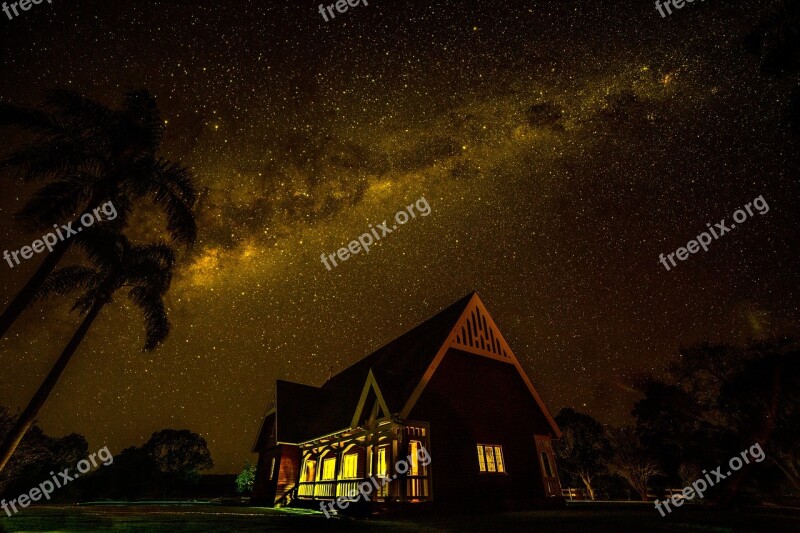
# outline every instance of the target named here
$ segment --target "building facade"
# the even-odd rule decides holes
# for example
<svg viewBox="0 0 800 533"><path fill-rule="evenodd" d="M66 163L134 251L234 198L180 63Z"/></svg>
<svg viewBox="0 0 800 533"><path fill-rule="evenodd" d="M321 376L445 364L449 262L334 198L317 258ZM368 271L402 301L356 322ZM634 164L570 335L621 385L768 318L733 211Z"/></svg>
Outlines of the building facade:
<svg viewBox="0 0 800 533"><path fill-rule="evenodd" d="M372 502L433 503L437 506L481 506L523 508L561 501L561 493L552 440L561 437L557 425L478 295L473 293L316 387L279 380L252 451L259 454L252 502L265 505L325 501L350 495L364 479L386 478L392 481L377 484L369 497ZM422 447L431 458L427 465L418 460ZM409 464L397 468L401 459Z"/></svg>

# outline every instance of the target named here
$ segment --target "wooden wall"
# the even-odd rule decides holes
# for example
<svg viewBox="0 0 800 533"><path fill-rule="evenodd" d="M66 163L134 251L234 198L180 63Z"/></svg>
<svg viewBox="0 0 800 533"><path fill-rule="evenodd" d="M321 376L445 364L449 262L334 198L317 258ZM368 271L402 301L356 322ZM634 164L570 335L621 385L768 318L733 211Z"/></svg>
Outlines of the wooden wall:
<svg viewBox="0 0 800 533"><path fill-rule="evenodd" d="M272 506L282 498L295 487L300 474L300 453L297 446L283 444L275 446L260 453L256 469L253 492L251 498L252 504ZM274 459L275 465L274 471L270 471Z"/></svg>
<svg viewBox="0 0 800 533"><path fill-rule="evenodd" d="M477 507L525 507L545 498L534 434L551 434L549 424L513 365L452 349L446 355L410 414L409 419L430 422L430 444L433 496L437 504ZM480 474L476 444L502 445L506 474Z"/></svg>

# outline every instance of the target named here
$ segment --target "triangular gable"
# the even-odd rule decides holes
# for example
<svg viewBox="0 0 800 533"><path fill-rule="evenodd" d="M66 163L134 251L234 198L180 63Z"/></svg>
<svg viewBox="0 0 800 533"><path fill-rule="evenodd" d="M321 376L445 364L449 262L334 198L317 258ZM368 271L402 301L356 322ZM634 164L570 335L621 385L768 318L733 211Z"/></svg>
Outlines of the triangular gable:
<svg viewBox="0 0 800 533"><path fill-rule="evenodd" d="M363 411L366 409L373 410L373 403L367 404L367 400L370 396L370 390L374 393L373 397L377 399L377 403L378 409L377 418L390 417L390 412L382 394L372 371L370 370L365 381L360 398L351 422L350 427L358 427L361 420L364 420Z"/></svg>
<svg viewBox="0 0 800 533"><path fill-rule="evenodd" d="M513 352L477 294L473 293L471 298L446 340L442 345L420 381L406 402L400 414L400 418L404 419L408 417L411 411L439 365L449 349L454 348L467 352L504 362L514 366L549 423L558 439L561 435L559 428Z"/></svg>

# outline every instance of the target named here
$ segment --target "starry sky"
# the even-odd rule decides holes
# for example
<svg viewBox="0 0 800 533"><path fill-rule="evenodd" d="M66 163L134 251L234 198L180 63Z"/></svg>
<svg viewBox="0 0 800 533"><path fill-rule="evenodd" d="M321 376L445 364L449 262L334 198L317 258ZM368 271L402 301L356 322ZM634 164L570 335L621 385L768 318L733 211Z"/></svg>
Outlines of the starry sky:
<svg viewBox="0 0 800 533"><path fill-rule="evenodd" d="M59 1L37 5L10 21L0 13L0 100L22 105L38 105L47 89L67 88L115 106L128 88L148 88L156 97L167 128L161 155L191 167L201 193L197 213L199 236L194 249L181 251L175 280L167 300L172 329L166 344L145 355L140 314L121 297L103 311L40 414L40 423L49 434L82 433L93 450L107 445L116 453L165 427L190 429L206 437L220 473L238 471L249 453L276 378L316 385L476 289L553 413L569 405L615 425L626 421L644 375L661 372L679 348L704 340L732 342L798 333L798 139L787 126L789 95L797 79L766 76L743 44L746 34L777 9L778 2L698 1L662 20L650 1L423 1L373 0L325 22L312 1ZM65 298L31 306L0 343L0 405L23 408L80 321ZM428 217L417 217L372 248L328 271L320 260L424 195L432 209ZM657 260L762 194L769 207L668 272ZM12 216L34 189L5 177L0 182L0 249L17 250L43 233L20 225ZM0 265L0 304L5 305L39 263L34 258L15 270ZM162 215L146 203L138 209L129 230L133 240L163 233ZM3 148L13 145L13 135L3 134Z"/></svg>

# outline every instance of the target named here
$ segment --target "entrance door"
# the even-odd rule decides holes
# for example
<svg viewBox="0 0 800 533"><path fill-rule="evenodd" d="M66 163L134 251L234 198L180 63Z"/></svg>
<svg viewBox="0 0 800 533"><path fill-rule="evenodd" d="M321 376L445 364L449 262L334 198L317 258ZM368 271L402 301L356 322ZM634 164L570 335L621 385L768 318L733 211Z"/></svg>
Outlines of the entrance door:
<svg viewBox="0 0 800 533"><path fill-rule="evenodd" d="M561 489L556 467L555 459L550 436L545 436L535 435L535 445L544 487L545 496L550 497L561 496Z"/></svg>

